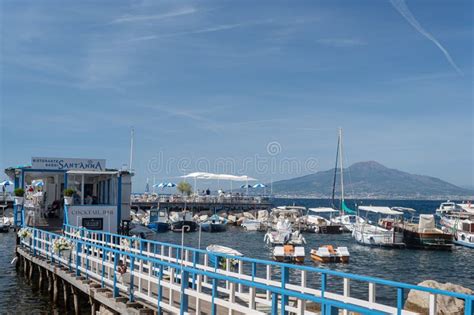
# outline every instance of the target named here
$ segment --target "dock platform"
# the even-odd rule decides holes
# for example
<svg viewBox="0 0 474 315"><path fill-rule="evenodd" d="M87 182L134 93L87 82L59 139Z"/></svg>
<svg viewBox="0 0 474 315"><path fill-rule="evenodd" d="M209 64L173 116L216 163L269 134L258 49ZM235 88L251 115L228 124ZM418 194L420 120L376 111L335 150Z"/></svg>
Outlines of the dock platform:
<svg viewBox="0 0 474 315"><path fill-rule="evenodd" d="M427 291L429 298L430 314L436 314L437 296L454 297L465 301L465 315L472 315L474 300L473 296L391 281L306 266L287 264L249 258L210 253L204 250L75 227L65 225L63 235L29 227L31 236L21 239L17 248L18 262L25 274L31 278L36 274L39 281L48 280L55 300L59 299L58 283L61 282L73 292L74 310L79 313L78 295L87 296L91 307L91 313L150 314L312 314L416 314L403 309L405 294L410 290ZM376 288L383 286L391 288L395 292L386 303L377 300ZM356 286L366 286L368 295L365 299L351 295L351 285L354 281ZM57 251L58 239L70 245L69 250ZM307 279L319 278L318 287L309 287ZM343 293L336 290L333 283L343 284ZM120 274L119 267L124 264L128 270Z"/></svg>

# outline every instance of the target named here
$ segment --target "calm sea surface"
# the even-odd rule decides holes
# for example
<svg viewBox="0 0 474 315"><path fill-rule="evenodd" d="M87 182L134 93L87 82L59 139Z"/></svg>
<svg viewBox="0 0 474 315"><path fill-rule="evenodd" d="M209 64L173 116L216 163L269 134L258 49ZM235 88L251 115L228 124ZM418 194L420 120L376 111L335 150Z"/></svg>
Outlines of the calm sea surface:
<svg viewBox="0 0 474 315"><path fill-rule="evenodd" d="M305 234L307 259L305 265L332 269L340 271L376 277L415 284L427 279L431 279L442 282L450 282L474 289L474 250L464 247L457 247L451 252L411 250L383 249L363 246L356 244L349 234L335 235ZM28 313L32 314L45 313L60 313L64 311L52 307L49 297L38 293L21 277L17 275L15 269L10 263L13 257L15 238L13 233L0 235L0 313ZM236 227L230 227L226 233L202 233L201 248L205 248L208 244L218 244L232 247L249 257L265 259L271 259L271 250L263 243L264 233L260 232L245 232L241 229ZM321 265L312 262L309 257L309 250L325 244L332 244L336 246L347 246L351 255L351 260L349 264L333 264ZM419 213L433 213L441 201L392 201L376 200L370 201L364 200L363 205L400 206L415 208ZM276 199L272 201L275 206L286 205L301 205L309 207L330 206L330 200L302 199ZM169 232L161 234L157 234L156 239L160 241L181 244L181 234ZM198 233L185 234L185 245L194 247L198 247ZM367 288L353 283L352 293L361 296L366 296ZM338 292L342 287L341 280L335 279L329 279L329 286ZM394 294L394 292L382 288L377 290L378 299L385 300L385 296ZM316 277L309 277L308 281L310 286L319 287L320 279ZM292 280L296 281L297 275L293 275ZM278 276L278 271L275 271L275 280Z"/></svg>

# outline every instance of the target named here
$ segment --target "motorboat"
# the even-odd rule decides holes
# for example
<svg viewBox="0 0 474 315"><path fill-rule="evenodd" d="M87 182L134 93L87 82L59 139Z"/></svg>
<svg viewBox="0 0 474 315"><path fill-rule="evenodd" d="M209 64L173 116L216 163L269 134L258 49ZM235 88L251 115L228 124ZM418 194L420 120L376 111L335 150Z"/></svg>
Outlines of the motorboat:
<svg viewBox="0 0 474 315"><path fill-rule="evenodd" d="M149 239L155 236L156 232L155 232L151 229L143 225L137 224L133 224L130 229L129 232L130 235L144 239Z"/></svg>
<svg viewBox="0 0 474 315"><path fill-rule="evenodd" d="M256 219L255 220L249 219L248 220L247 218L242 221L241 226L242 227L247 231L258 231L260 230L262 225L260 220Z"/></svg>
<svg viewBox="0 0 474 315"><path fill-rule="evenodd" d="M453 244L474 248L474 215L466 213L458 213L456 214L446 215L441 218L440 223L443 227L442 226L442 230L447 233L451 233L453 236Z"/></svg>
<svg viewBox="0 0 474 315"><path fill-rule="evenodd" d="M383 247L402 248L406 246L403 241L403 233L395 231L393 228L394 223L400 221L403 216L403 212L393 210L388 207L360 206L358 211L364 211L368 214L372 214L378 216L379 218L378 222L383 225L375 224L366 218L362 220L357 220L352 233L353 238L359 243L363 245L367 245Z"/></svg>
<svg viewBox="0 0 474 315"><path fill-rule="evenodd" d="M165 209L152 208L149 212L149 222L148 227L156 231L157 232L165 232L169 230L170 229L170 225L168 211Z"/></svg>
<svg viewBox="0 0 474 315"><path fill-rule="evenodd" d="M350 254L347 247L339 247L335 248L331 245L325 245L321 247L317 249L312 249L310 253L311 253L311 258L313 261L325 263L349 263Z"/></svg>
<svg viewBox="0 0 474 315"><path fill-rule="evenodd" d="M284 221L288 222L294 226L297 226L303 224L304 214L306 207L300 206L280 206L272 209L270 215L270 219L273 224L272 229L279 229L275 226L279 223Z"/></svg>
<svg viewBox="0 0 474 315"><path fill-rule="evenodd" d="M193 217L191 212L186 210L182 210L184 211L174 213L174 215L170 216L171 231L175 232L194 232L198 230L198 225L193 219Z"/></svg>
<svg viewBox="0 0 474 315"><path fill-rule="evenodd" d="M12 220L9 218L5 216L5 208L7 207L6 203L5 205L0 205L0 206L2 209L2 214L0 218L0 233L5 233L9 232L9 230L12 224L11 223ZM12 219L14 218L10 218Z"/></svg>
<svg viewBox="0 0 474 315"><path fill-rule="evenodd" d="M204 221L200 223L201 229L202 231L207 232L225 232L227 228L227 220L224 218L220 217L216 214L215 214L208 218Z"/></svg>
<svg viewBox="0 0 474 315"><path fill-rule="evenodd" d="M462 211L467 212L473 214L474 214L474 204L469 201L470 202L465 202L457 204L457 207Z"/></svg>
<svg viewBox="0 0 474 315"><path fill-rule="evenodd" d="M243 254L236 250L225 246L213 244L206 247L206 251L207 250L210 263L214 266L226 270L227 268L227 257L218 256L221 254L228 256L233 256L242 257ZM237 267L238 261L239 260L230 258L229 261L231 265L230 267L234 269Z"/></svg>
<svg viewBox="0 0 474 315"><path fill-rule="evenodd" d="M332 208L324 207L318 208L309 208L307 213L307 217L306 219L308 224L312 225L316 233L327 234L339 234L343 232L343 225L331 221L333 214L339 213L339 211ZM329 215L329 218L324 217L324 215Z"/></svg>
<svg viewBox="0 0 474 315"><path fill-rule="evenodd" d="M448 200L448 201L441 203L440 205L436 210L436 214L439 216L453 212L459 210L456 204L457 203L452 202Z"/></svg>
<svg viewBox="0 0 474 315"><path fill-rule="evenodd" d="M344 232L352 232L357 221L358 220L364 220L356 215L350 214L341 215L333 218L330 221L336 225L342 225Z"/></svg>
<svg viewBox="0 0 474 315"><path fill-rule="evenodd" d="M406 221L395 224L395 232L402 232L404 242L408 248L440 250L449 250L453 249L453 235L435 227L435 215L421 214L418 219L418 223L413 222L414 218L412 218L412 222Z"/></svg>
<svg viewBox="0 0 474 315"><path fill-rule="evenodd" d="M287 245L283 245L275 246L273 249L273 258L275 261L282 262L287 262L304 263L305 255L305 250L304 246L297 246L290 244L285 244Z"/></svg>

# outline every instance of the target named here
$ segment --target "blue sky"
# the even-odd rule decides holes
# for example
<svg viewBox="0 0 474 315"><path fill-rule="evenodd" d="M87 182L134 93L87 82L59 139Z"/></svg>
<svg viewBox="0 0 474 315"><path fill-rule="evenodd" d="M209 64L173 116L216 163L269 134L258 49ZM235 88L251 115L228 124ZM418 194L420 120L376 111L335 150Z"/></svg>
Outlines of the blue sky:
<svg viewBox="0 0 474 315"><path fill-rule="evenodd" d="M182 173L200 170L221 171L219 161L233 162L235 173L252 175L263 182L296 176L333 167L338 126L344 127L345 157L347 164L373 159L387 166L415 173L436 176L459 185L473 185L473 48L472 1L429 1L373 0L369 1L223 1L1 1L1 145L0 164L1 168L28 162L31 156L87 157L107 158L109 166L119 167L129 161L130 127L135 127L135 190L142 190L146 179L171 180ZM297 165L289 169L256 166L261 159L266 163ZM277 145L277 153L268 153L269 142Z"/></svg>

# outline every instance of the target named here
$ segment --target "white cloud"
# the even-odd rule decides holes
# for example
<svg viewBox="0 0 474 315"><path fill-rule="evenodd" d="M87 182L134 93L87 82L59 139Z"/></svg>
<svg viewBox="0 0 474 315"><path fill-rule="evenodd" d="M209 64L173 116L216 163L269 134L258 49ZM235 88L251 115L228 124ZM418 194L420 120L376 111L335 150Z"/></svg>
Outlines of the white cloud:
<svg viewBox="0 0 474 315"><path fill-rule="evenodd" d="M453 68L458 74L463 75L463 73L456 64L449 53L434 36L425 30L419 23L408 8L404 0L390 0L391 3L396 10L416 29L420 34L424 36L435 44L442 52L447 60Z"/></svg>
<svg viewBox="0 0 474 315"><path fill-rule="evenodd" d="M184 8L180 8L170 12L160 14L146 15L129 15L118 18L109 23L111 24L126 23L145 21L154 21L186 15L192 14L197 12L196 8L190 7L186 7Z"/></svg>

